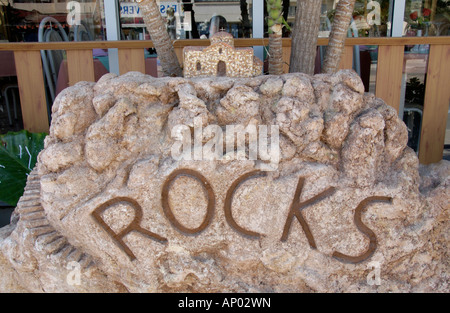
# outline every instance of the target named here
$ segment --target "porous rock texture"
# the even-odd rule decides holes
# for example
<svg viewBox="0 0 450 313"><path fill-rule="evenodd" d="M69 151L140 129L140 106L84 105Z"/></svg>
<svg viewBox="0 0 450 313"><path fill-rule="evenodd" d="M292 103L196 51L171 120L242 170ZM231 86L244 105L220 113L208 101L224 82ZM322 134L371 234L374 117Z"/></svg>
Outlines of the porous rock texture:
<svg viewBox="0 0 450 313"><path fill-rule="evenodd" d="M0 292L378 292L448 292L449 161L421 167L414 152L407 147L407 130L395 110L371 94L365 94L362 82L353 71L341 71L333 75L291 74L240 79L220 78L155 78L134 72L119 76L107 74L96 83L82 82L64 90L53 103L50 133L9 225L0 230ZM170 131L177 125L195 126L196 120L203 127L210 125L275 125L279 127L281 156L276 168L234 184L242 176L262 168L263 160L223 158L216 160L175 160L170 153L175 140ZM170 179L170 175L180 169L187 169L202 175L179 175ZM360 206L363 201L375 196L385 199ZM336 252L352 257L364 256L357 260L339 258Z"/></svg>

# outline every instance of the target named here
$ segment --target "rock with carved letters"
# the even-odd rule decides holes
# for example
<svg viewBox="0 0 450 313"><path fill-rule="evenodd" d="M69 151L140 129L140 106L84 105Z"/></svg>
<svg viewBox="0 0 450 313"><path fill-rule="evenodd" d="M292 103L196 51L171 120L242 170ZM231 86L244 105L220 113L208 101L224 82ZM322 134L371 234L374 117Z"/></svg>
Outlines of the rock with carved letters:
<svg viewBox="0 0 450 313"><path fill-rule="evenodd" d="M248 78L155 78L134 72L119 76L107 74L96 83L81 82L63 91L53 103L50 133L9 225L0 230L0 291L63 292L363 292L448 292L449 161L422 167L413 151L407 147L407 129L394 110L372 94L365 94L361 79L352 71L341 71L336 74L308 76L300 73Z"/></svg>

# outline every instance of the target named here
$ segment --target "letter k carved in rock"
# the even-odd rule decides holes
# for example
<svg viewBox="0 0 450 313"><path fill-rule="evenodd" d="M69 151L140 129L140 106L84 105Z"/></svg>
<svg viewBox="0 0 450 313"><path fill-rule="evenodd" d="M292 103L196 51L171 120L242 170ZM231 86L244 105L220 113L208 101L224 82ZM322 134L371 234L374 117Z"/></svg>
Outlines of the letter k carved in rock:
<svg viewBox="0 0 450 313"><path fill-rule="evenodd" d="M282 236L280 240L282 241L286 241L289 234L290 229L294 216L295 216L300 223L305 234L308 240L309 244L311 248L316 249L317 247L314 238L310 229L307 223L302 214L302 210L311 205L323 199L328 196L332 195L336 191L335 187L330 187L323 191L317 195L303 202L300 201L301 194L304 186L305 178L300 176L297 186L293 200L287 217Z"/></svg>

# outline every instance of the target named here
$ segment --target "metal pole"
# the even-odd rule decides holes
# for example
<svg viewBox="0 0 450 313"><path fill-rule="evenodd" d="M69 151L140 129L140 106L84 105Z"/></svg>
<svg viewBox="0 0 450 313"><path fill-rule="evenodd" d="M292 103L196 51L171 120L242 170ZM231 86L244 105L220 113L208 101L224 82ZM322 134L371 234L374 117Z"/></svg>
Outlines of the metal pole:
<svg viewBox="0 0 450 313"><path fill-rule="evenodd" d="M394 0L393 14L392 25L392 37L402 37L403 35L403 24L404 20L405 4L405 0Z"/></svg>
<svg viewBox="0 0 450 313"><path fill-rule="evenodd" d="M392 37L403 37L403 28L405 9L405 0L394 0L393 12L392 25ZM399 107L399 118L403 120L404 108L405 99L406 83L406 78L407 74L403 73L400 102Z"/></svg>
<svg viewBox="0 0 450 313"><path fill-rule="evenodd" d="M107 37L107 41L113 41L120 40L120 27L119 18L120 20L119 11L119 0L104 0L105 14L105 18ZM109 72L119 75L119 69L118 48L108 48L109 68Z"/></svg>
<svg viewBox="0 0 450 313"><path fill-rule="evenodd" d="M252 7L252 38L264 38L264 0L253 0ZM255 56L259 57L264 62L264 46L253 46Z"/></svg>

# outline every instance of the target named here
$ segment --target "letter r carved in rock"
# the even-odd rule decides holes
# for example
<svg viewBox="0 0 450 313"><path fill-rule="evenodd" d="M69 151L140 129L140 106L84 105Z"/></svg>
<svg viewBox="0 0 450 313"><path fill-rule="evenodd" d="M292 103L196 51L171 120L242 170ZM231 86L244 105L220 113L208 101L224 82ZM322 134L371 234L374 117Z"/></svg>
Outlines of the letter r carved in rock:
<svg viewBox="0 0 450 313"><path fill-rule="evenodd" d="M95 209L92 213L92 215L94 218L118 244L121 249L127 254L132 262L136 257L131 250L122 239L132 231L136 231L150 238L163 243L167 242L167 239L141 227L140 224L143 216L143 212L141 206L134 200L130 198L126 197L116 197L102 204ZM133 221L124 229L117 234L104 220L101 215L104 211L113 205L122 202L129 204L135 210L135 215Z"/></svg>

